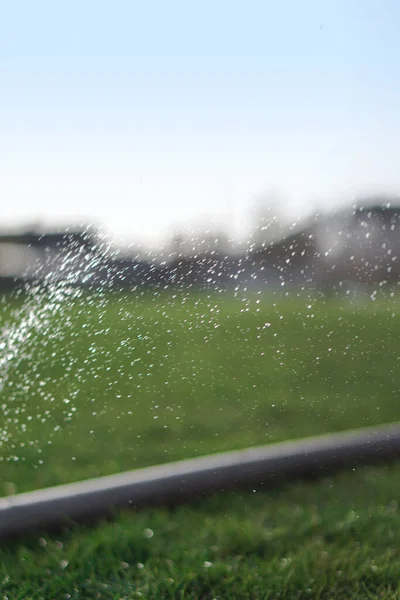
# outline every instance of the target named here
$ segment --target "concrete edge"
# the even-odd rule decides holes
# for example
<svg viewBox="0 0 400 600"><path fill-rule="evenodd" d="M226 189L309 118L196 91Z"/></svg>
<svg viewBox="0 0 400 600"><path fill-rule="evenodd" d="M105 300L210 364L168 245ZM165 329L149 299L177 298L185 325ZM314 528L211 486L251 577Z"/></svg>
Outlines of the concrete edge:
<svg viewBox="0 0 400 600"><path fill-rule="evenodd" d="M179 504L194 497L228 489L264 485L272 485L283 478L296 478L325 473L351 465L363 465L400 456L400 423L355 430L235 451L222 453L144 468L113 475L0 498L0 539L33 531L56 527L71 521L80 522L106 516L114 509L129 507L141 508L150 506Z"/></svg>

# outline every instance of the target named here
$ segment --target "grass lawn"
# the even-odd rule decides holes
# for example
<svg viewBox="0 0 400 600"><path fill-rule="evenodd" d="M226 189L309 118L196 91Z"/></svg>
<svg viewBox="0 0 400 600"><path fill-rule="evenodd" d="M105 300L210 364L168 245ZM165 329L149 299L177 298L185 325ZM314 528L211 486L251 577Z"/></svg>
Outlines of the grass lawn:
<svg viewBox="0 0 400 600"><path fill-rule="evenodd" d="M268 297L251 291L234 296L223 293L83 296L58 303L58 290L47 297L34 298L18 316L11 316L16 302L3 301L3 322L13 343L1 350L8 359L2 365L1 475L2 492L23 491L171 460L287 439L399 420L399 355L400 323L397 298L367 299L356 305L348 300L327 302L306 296ZM106 524L89 531L79 528L52 539L31 538L3 549L0 588L5 598L219 598L400 598L399 578L400 520L397 512L400 466L359 470L317 483L295 484L286 489L222 495L171 511L154 510L120 515L115 524Z"/></svg>
<svg viewBox="0 0 400 600"><path fill-rule="evenodd" d="M92 529L81 527L56 535L30 538L21 543L9 545L0 550L0 582L3 598L24 600L35 599L153 599L234 600L259 599L333 599L400 598L400 517L398 506L400 495L400 464L384 468L359 469L316 483L297 483L282 489L220 495L172 510L150 510L120 514L114 523L101 524Z"/></svg>

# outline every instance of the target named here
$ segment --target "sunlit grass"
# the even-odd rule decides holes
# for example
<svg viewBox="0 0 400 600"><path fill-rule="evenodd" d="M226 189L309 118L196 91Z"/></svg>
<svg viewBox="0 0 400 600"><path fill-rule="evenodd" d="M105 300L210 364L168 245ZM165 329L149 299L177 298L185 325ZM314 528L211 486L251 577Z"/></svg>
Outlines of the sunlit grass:
<svg viewBox="0 0 400 600"><path fill-rule="evenodd" d="M11 600L37 598L96 599L141 599L152 600L177 599L208 600L309 599L348 599L382 598L386 600L400 598L399 570L400 562L400 518L398 507L400 492L400 469L399 465L386 468L357 469L317 483L298 483L275 490L227 493L172 510L151 510L119 514L114 522L100 524L94 528L78 527L63 533L31 536L22 543L11 543L0 551L0 580L3 597Z"/></svg>
<svg viewBox="0 0 400 600"><path fill-rule="evenodd" d="M399 388L398 384L400 324L396 299L327 302L310 297L269 297L258 294L165 294L87 296L67 303L54 313L45 308L46 327L25 340L17 360L11 361L2 391L3 435L1 474L4 492L19 491L217 451L398 420ZM2 548L0 566L0 591L7 600L100 598L191 599L330 599L399 598L400 520L398 509L400 490L400 466L358 469L320 482L296 483L282 489L223 494L175 509L162 509L118 514L114 523L103 523L92 529L78 527L53 535L39 534ZM13 304L4 304L3 322L12 311ZM10 332L19 323L9 322Z"/></svg>
<svg viewBox="0 0 400 600"><path fill-rule="evenodd" d="M47 326L22 344L19 359L10 365L2 394L3 422L7 436L1 448L3 492L12 486L21 491L207 453L398 420L400 321L395 298L368 300L360 307L344 301L325 302L311 297L277 298L246 292L236 297L226 294L163 294L157 295L119 295L91 296L64 303L55 315L46 311Z"/></svg>

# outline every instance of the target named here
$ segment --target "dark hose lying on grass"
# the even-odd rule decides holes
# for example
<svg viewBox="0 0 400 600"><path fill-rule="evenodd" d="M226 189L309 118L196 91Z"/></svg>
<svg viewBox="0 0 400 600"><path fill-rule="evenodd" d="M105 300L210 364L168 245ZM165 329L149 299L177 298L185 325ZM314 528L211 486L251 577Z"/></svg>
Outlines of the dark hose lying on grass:
<svg viewBox="0 0 400 600"><path fill-rule="evenodd" d="M378 427L357 430L224 453L155 466L89 480L11 496L0 499L0 536L4 537L61 525L71 520L78 522L85 520L109 515L112 509L131 506L136 508L158 505L169 505L181 503L193 497L228 489L271 484L282 478L294 478L323 473L347 466L359 466L376 461L400 456L400 423Z"/></svg>

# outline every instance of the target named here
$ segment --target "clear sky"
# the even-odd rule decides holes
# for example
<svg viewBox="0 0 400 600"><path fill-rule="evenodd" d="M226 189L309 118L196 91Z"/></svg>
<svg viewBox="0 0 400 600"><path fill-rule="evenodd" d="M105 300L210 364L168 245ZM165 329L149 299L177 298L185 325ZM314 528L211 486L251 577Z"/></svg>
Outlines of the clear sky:
<svg viewBox="0 0 400 600"><path fill-rule="evenodd" d="M276 189L287 201L286 210L294 214L348 199L357 191L385 189L400 191L400 43L399 39L400 7L398 0L249 0L241 2L216 0L189 1L71 0L67 2L0 0L0 227L13 223L90 221L108 226L116 235L137 237L156 234L185 220L206 215L239 222L245 208L254 196Z"/></svg>

